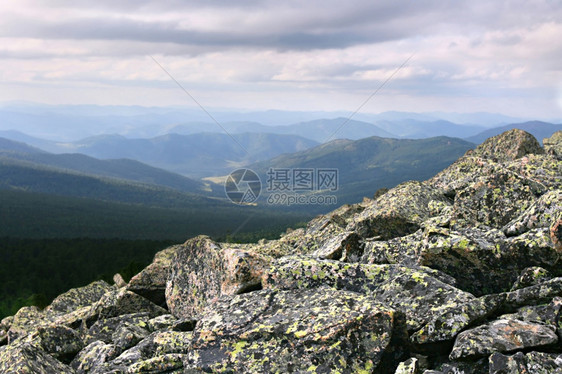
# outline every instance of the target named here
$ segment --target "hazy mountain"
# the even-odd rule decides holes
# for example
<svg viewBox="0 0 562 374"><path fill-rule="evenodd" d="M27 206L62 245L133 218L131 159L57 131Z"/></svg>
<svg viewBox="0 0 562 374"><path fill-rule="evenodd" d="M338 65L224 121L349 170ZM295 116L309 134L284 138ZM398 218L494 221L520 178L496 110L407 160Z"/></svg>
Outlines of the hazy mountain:
<svg viewBox="0 0 562 374"><path fill-rule="evenodd" d="M20 165L33 166L47 166L68 171L72 171L89 175L114 178L168 187L185 192L202 193L206 194L207 186L201 182L161 169L150 166L134 160L125 159L105 160L100 160L81 154L52 154L40 151L31 153L21 150L17 152L6 151L7 147L4 146L0 137L0 160L19 162Z"/></svg>
<svg viewBox="0 0 562 374"><path fill-rule="evenodd" d="M213 133L201 133L189 135L170 134L148 139L130 139L117 135L107 135L88 138L77 142L63 144L65 150L82 153L93 157L106 159L125 158L137 160L154 166L192 177L204 177L228 174L232 169L249 163L271 158L281 154L304 150L319 144L314 141L293 135L288 135L257 133L247 133L230 135Z"/></svg>
<svg viewBox="0 0 562 374"><path fill-rule="evenodd" d="M474 135L485 130L486 128L482 126L468 125L460 125L447 121L442 120L429 122L412 119L402 119L390 121L386 120L376 122L376 126L387 131L391 131L399 137L402 138L419 139L440 136L464 138Z"/></svg>
<svg viewBox="0 0 562 374"><path fill-rule="evenodd" d="M354 121L373 124L379 121L396 121L413 120L423 122L433 122L443 120L458 124L472 125L488 127L520 122L526 120L492 113L447 113L441 112L421 113L389 111L376 114L370 113L353 113L349 111L318 111L314 112L273 110L248 112L215 108L206 108L221 125L219 127L204 111L196 107L157 107L78 105L47 105L32 103L14 103L0 105L0 131L16 130L37 138L69 142L92 136L114 133L131 138L150 138L175 132L183 134L191 134L201 132L223 132L221 126L232 132L262 132L304 135L298 132L285 130L278 130L265 131L261 126L266 127L289 126L293 124L302 124L323 119L346 119L352 116ZM312 138L318 141L324 140L318 133ZM360 137L373 135L392 136L384 133L375 134L371 133ZM23 140L0 134L14 140ZM357 138L351 135L347 138ZM346 136L339 133L342 138ZM29 144L34 144L25 140Z"/></svg>
<svg viewBox="0 0 562 374"><path fill-rule="evenodd" d="M22 142L19 142L4 138L0 137L0 151L9 152L14 152L18 153L22 152L29 153L47 153L42 150L28 145Z"/></svg>
<svg viewBox="0 0 562 374"><path fill-rule="evenodd" d="M259 173L262 179L262 183L267 186L267 172L269 168L335 168L339 170L339 179L338 204L360 201L364 196L371 197L376 190L383 187L391 187L404 181L413 179L422 180L427 179L456 160L469 149L473 148L474 144L457 138L439 137L413 140L409 139L394 139L375 137L371 137L355 141L347 140L335 140L308 150L287 155L283 155L270 160L251 165L250 168Z"/></svg>
<svg viewBox="0 0 562 374"><path fill-rule="evenodd" d="M519 123L515 123L504 126L493 128L482 132L470 137L467 137L466 140L478 144L482 143L485 140L490 137L498 135L508 130L516 128L529 132L542 144L543 139L551 136L554 132L562 130L562 124L555 124L538 121L528 121L530 122Z"/></svg>

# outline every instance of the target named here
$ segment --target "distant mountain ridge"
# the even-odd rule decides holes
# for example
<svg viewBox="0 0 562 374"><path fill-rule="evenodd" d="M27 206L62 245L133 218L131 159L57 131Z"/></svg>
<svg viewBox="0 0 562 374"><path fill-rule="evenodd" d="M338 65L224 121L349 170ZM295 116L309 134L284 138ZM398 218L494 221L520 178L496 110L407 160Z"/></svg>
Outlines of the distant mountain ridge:
<svg viewBox="0 0 562 374"><path fill-rule="evenodd" d="M421 180L426 179L440 170L449 165L461 156L469 149L474 148L474 144L458 138L440 137L421 139L395 139L375 137L371 137L354 141L350 140L335 140L301 152L279 156L270 160L259 162L248 167L261 175L263 181L267 181L267 171L271 168L289 169L294 168L336 168L339 173L340 187L336 194L338 198L338 204L360 201L364 197L370 197L377 189L385 187L392 187L397 184L412 179Z"/></svg>
<svg viewBox="0 0 562 374"><path fill-rule="evenodd" d="M526 131L533 135L542 144L543 139L551 136L554 132L562 130L562 124L555 124L538 121L530 121L522 123L515 123L495 128L489 129L473 136L466 138L466 140L479 144L491 137L495 136L512 129L518 129Z"/></svg>

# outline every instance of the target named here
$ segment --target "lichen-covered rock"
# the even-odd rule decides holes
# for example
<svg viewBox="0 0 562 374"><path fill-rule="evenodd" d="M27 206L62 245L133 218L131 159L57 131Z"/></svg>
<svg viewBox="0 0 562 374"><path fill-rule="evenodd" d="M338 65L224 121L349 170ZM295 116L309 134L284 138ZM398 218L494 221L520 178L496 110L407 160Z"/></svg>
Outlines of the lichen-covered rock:
<svg viewBox="0 0 562 374"><path fill-rule="evenodd" d="M540 194L544 192L544 188L531 180L510 172L500 170L492 174L478 177L475 181L456 193L453 206L453 220L460 221L465 224L480 224L496 228L501 228L519 215L533 203Z"/></svg>
<svg viewBox="0 0 562 374"><path fill-rule="evenodd" d="M127 374L142 373L156 373L179 374L184 373L183 366L184 355L180 354L168 354L159 356L133 364L127 368Z"/></svg>
<svg viewBox="0 0 562 374"><path fill-rule="evenodd" d="M172 261L179 250L180 246L172 246L157 253L154 257L153 262L130 280L127 286L127 289L144 297L158 305L165 307L166 304L165 293L167 279L171 268Z"/></svg>
<svg viewBox="0 0 562 374"><path fill-rule="evenodd" d="M559 214L556 220L555 220L550 228L550 238L553 244L555 249L558 253L562 253L562 214Z"/></svg>
<svg viewBox="0 0 562 374"><path fill-rule="evenodd" d="M85 337L85 342L88 344L95 341L102 341L106 343L114 343L114 333L118 330L119 326L136 326L147 331L148 333L148 322L150 318L149 313L145 312L143 313L136 313L126 314L110 318L101 319L95 322L89 329Z"/></svg>
<svg viewBox="0 0 562 374"><path fill-rule="evenodd" d="M535 285L512 291L505 293L504 308L508 308L515 309L523 306L532 305L536 305L548 303L554 298L558 296L562 296L562 277L557 277Z"/></svg>
<svg viewBox="0 0 562 374"><path fill-rule="evenodd" d="M562 131L557 131L549 138L544 138L543 141L544 148L546 153L555 156L562 159Z"/></svg>
<svg viewBox="0 0 562 374"><path fill-rule="evenodd" d="M462 291L438 279L439 272L428 268L412 268L396 265L389 265L348 264L336 261L294 257L285 257L275 261L270 269L265 283L268 288L290 289L301 288L313 288L323 286L329 286L337 289L351 291L368 295L405 314L407 319L406 324L410 331L415 331L434 317L442 314L449 310L474 299L473 295Z"/></svg>
<svg viewBox="0 0 562 374"><path fill-rule="evenodd" d="M347 231L339 234L324 242L320 248L310 254L313 257L317 257L323 259L331 259L349 262L358 262L361 257L362 257L364 244L360 236L353 232Z"/></svg>
<svg viewBox="0 0 562 374"><path fill-rule="evenodd" d="M84 346L81 334L73 329L63 326L52 325L48 327L38 327L37 336L38 345L41 349L50 354L57 359L65 363L69 363L74 357Z"/></svg>
<svg viewBox="0 0 562 374"><path fill-rule="evenodd" d="M22 337L36 330L43 323L44 313L36 307L32 306L30 307L23 307L14 315L9 328L7 332L7 336L10 341L12 341L20 337Z"/></svg>
<svg viewBox="0 0 562 374"><path fill-rule="evenodd" d="M395 372L395 374L417 374L419 373L418 366L418 360L415 358L411 358L406 361L400 363L397 368Z"/></svg>
<svg viewBox="0 0 562 374"><path fill-rule="evenodd" d="M558 189L548 192L543 195L532 205L520 215L504 226L503 230L508 236L519 235L534 228L549 228L554 222L557 216L562 210L562 190Z"/></svg>
<svg viewBox="0 0 562 374"><path fill-rule="evenodd" d="M552 278L547 270L541 267L536 266L532 266L524 269L523 270L511 288L511 292L512 291L539 284L548 280Z"/></svg>
<svg viewBox="0 0 562 374"><path fill-rule="evenodd" d="M392 336L394 312L369 297L350 292L321 288L322 289L281 291L265 290L219 300L199 323L194 332L196 339L193 350L189 351L183 364L186 369L216 372L314 372L318 373L335 372L371 372L378 367Z"/></svg>
<svg viewBox="0 0 562 374"><path fill-rule="evenodd" d="M485 319L497 311L503 306L505 299L505 294L499 294L495 295L487 295L462 303L447 310L442 314L436 316L411 336L412 342L419 345L424 344L436 343L454 339L458 334L469 326L473 325Z"/></svg>
<svg viewBox="0 0 562 374"><path fill-rule="evenodd" d="M528 154L543 154L544 151L534 136L520 129L513 129L488 139L481 144L472 152L472 156L492 159L496 161L506 161L518 159Z"/></svg>
<svg viewBox="0 0 562 374"><path fill-rule="evenodd" d="M83 287L71 289L55 298L50 305L46 308L46 312L56 313L60 314L69 313L81 308L88 306L96 302L105 294L116 289L115 287L108 284L107 282L100 280Z"/></svg>
<svg viewBox="0 0 562 374"><path fill-rule="evenodd" d="M147 313L151 318L168 313L165 309L153 303L147 299L139 295L124 289L119 289L119 290L107 292L98 302L93 305L93 312L97 319L105 319L133 313Z"/></svg>
<svg viewBox="0 0 562 374"><path fill-rule="evenodd" d="M57 360L39 348L30 344L12 344L0 350L0 373L16 373L51 374L55 373L60 374L76 374L73 369Z"/></svg>
<svg viewBox="0 0 562 374"><path fill-rule="evenodd" d="M558 340L555 330L552 326L512 319L501 318L486 324L460 333L457 337L453 348L449 357L453 360L461 358L485 356L495 352L510 352L523 349L533 348L555 344Z"/></svg>
<svg viewBox="0 0 562 374"><path fill-rule="evenodd" d="M93 369L101 367L105 363L116 357L119 351L114 345L105 343L101 341L94 341L80 351L70 364L71 367L75 369L77 374L90 373Z"/></svg>
<svg viewBox="0 0 562 374"><path fill-rule="evenodd" d="M489 374L558 374L562 373L562 355L558 354L538 352L530 352L526 354L518 352L515 354L510 356L499 353L492 354L489 358Z"/></svg>
<svg viewBox="0 0 562 374"><path fill-rule="evenodd" d="M265 257L256 253L221 246L205 236L200 236L189 240L178 250L173 262L166 289L166 301L171 313L177 317L198 317L206 306L213 303L222 295L229 295L242 293L248 290L261 288L263 274L268 264L269 260Z"/></svg>
<svg viewBox="0 0 562 374"><path fill-rule="evenodd" d="M449 200L438 191L420 182L410 181L399 185L368 205L363 211L354 217L353 221L347 227L349 231L354 231L364 238L376 237L385 240L410 234L418 230L423 222L429 218L437 215L450 204Z"/></svg>

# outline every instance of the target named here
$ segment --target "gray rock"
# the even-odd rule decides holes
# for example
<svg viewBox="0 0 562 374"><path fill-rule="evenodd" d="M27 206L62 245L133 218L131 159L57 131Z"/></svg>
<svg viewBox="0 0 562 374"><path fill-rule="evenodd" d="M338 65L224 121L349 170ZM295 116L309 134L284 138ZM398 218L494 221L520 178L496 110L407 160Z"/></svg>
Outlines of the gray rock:
<svg viewBox="0 0 562 374"><path fill-rule="evenodd" d="M548 374L555 373L560 374L562 371L562 355L549 353L535 352L530 352L526 354L519 352L510 356L499 353L492 354L489 358L489 374Z"/></svg>
<svg viewBox="0 0 562 374"><path fill-rule="evenodd" d="M519 129L512 129L501 134L490 138L485 141L476 148L472 154L472 156L492 159L496 161L508 161L518 159L529 154L543 154L544 151L534 136L529 133Z"/></svg>
<svg viewBox="0 0 562 374"><path fill-rule="evenodd" d="M74 374L75 372L72 368L60 362L39 348L30 344L12 344L0 350L0 373L22 373L45 374Z"/></svg>
<svg viewBox="0 0 562 374"><path fill-rule="evenodd" d="M436 276L438 272L428 268L410 268L398 265L388 265L348 264L341 262L329 260L318 260L310 258L289 256L274 261L265 282L267 288L291 289L302 288L313 288L323 286L329 286L337 289L351 291L368 295L405 314L407 319L406 323L410 331L415 331L433 318L469 301L474 300L474 296L439 280Z"/></svg>
<svg viewBox="0 0 562 374"><path fill-rule="evenodd" d="M555 329L551 326L512 319L501 318L484 325L462 332L457 337L449 358L453 360L461 358L486 356L495 352L510 352L523 349L534 348L553 344L558 341Z"/></svg>
<svg viewBox="0 0 562 374"><path fill-rule="evenodd" d="M166 299L170 312L177 318L197 318L206 306L213 303L222 295L230 295L242 293L252 289L261 288L263 274L270 261L265 257L256 253L232 248L224 247L204 236L200 236L187 241L178 251L173 261L171 273L167 282L166 293Z"/></svg>
<svg viewBox="0 0 562 374"><path fill-rule="evenodd" d="M544 148L546 153L557 157L562 160L562 131L557 131L549 138L544 138L543 141Z"/></svg>
<svg viewBox="0 0 562 374"><path fill-rule="evenodd" d="M318 373L333 372L371 372L378 367L392 334L394 312L371 298L354 293L327 288L323 289L279 291L265 290L219 300L198 324L194 332L195 338L194 349L190 350L184 363L185 369L218 372L312 372Z"/></svg>
<svg viewBox="0 0 562 374"><path fill-rule="evenodd" d="M46 312L52 312L62 314L72 312L83 307L88 306L96 302L105 294L116 289L115 287L110 285L104 281L96 281L86 286L69 290L55 298L50 305L46 308Z"/></svg>
<svg viewBox="0 0 562 374"><path fill-rule="evenodd" d="M118 350L114 345L105 343L101 341L94 341L80 351L70 364L71 367L75 369L77 374L88 373L92 371L92 370L101 366L105 363L111 360L117 356Z"/></svg>
<svg viewBox="0 0 562 374"><path fill-rule="evenodd" d="M163 307L166 305L165 292L167 279L171 269L172 260L176 255L181 246L172 246L157 253L154 257L153 262L130 280L127 286L127 289L144 297L158 305Z"/></svg>
<svg viewBox="0 0 562 374"><path fill-rule="evenodd" d="M348 224L347 230L354 231L364 238L376 237L385 240L414 233L425 220L437 215L450 204L449 200L438 191L420 182L410 181L401 184L391 190L371 203Z"/></svg>

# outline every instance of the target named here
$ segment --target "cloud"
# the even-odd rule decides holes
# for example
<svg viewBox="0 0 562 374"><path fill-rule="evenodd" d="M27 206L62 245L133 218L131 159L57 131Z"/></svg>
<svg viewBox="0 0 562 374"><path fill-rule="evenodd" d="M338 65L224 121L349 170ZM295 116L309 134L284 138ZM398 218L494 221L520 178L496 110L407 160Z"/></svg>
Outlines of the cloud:
<svg viewBox="0 0 562 374"><path fill-rule="evenodd" d="M221 102L248 107L264 105L315 107L323 108L346 103L361 102L411 54L416 55L381 93L380 101L396 107L417 101L421 109L460 108L468 101L476 105L485 96L487 106L520 96L533 95L534 112L558 113L557 97L562 74L559 62L562 58L562 9L556 1L542 0L454 1L423 0L407 2L358 0L345 3L333 0L287 1L212 1L203 2L171 0L150 1L142 0L75 2L56 0L22 0L0 3L0 60L3 65L2 80L20 95L26 91L31 97L34 85L42 91L72 89L78 92L100 86L115 95L107 94L98 100L128 100L117 87L143 86L163 103L175 94L165 91L170 79L147 56L153 55L177 78L203 97L221 97ZM237 92L237 100L228 100L226 94ZM267 99L259 92L266 92L273 99ZM557 99L547 100L552 91ZM545 97L542 109L538 97Z"/></svg>

